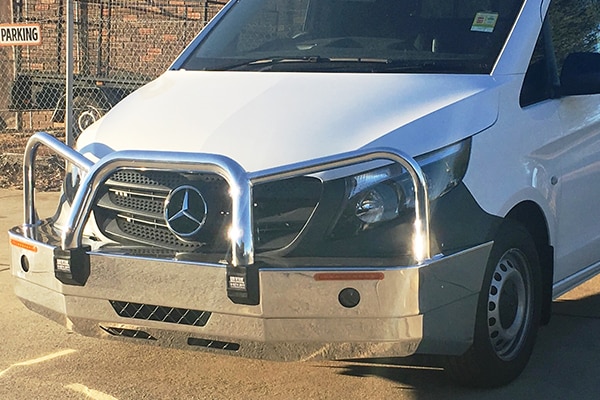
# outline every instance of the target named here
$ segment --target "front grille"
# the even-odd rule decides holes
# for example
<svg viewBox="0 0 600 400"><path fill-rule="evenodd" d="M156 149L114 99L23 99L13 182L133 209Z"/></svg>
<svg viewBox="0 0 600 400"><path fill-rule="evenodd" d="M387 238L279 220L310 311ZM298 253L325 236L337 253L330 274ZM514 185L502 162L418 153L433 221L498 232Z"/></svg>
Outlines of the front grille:
<svg viewBox="0 0 600 400"><path fill-rule="evenodd" d="M110 300L111 305L115 311L120 317L127 318L156 321L176 324L202 327L206 325L211 315L211 312L197 310L169 307L128 302Z"/></svg>
<svg viewBox="0 0 600 400"><path fill-rule="evenodd" d="M159 171L140 171L124 170L114 174L105 182L103 190L96 201L94 212L97 224L106 236L124 245L139 244L166 249L176 252L226 252L229 247L224 226L229 226L231 203L226 182L220 177L210 174L187 174ZM191 185L201 190L209 209L205 226L196 237L183 239L174 234L168 227L164 215L165 202L172 190L183 185Z"/></svg>
<svg viewBox="0 0 600 400"><path fill-rule="evenodd" d="M120 170L112 175L103 185L103 189L95 200L94 217L102 233L122 246L132 248L164 249L165 252L145 252L145 254L169 254L196 253L214 256L219 261L232 247L226 235L231 223L231 202L228 185L224 179L215 174L157 171ZM321 197L322 184L317 178L300 177L253 186L255 248L257 252L281 249L289 245L299 234L310 218ZM200 191L207 205L206 221L197 235L183 239L175 234L168 228L164 213L165 202L172 190L185 185L193 186Z"/></svg>

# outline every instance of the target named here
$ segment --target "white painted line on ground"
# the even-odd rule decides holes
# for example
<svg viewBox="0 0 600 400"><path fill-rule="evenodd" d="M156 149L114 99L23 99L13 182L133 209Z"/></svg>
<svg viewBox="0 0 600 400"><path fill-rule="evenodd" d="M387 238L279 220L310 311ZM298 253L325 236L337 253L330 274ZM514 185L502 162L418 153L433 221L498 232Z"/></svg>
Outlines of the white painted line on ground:
<svg viewBox="0 0 600 400"><path fill-rule="evenodd" d="M82 384L74 383L64 387L70 389L83 394L92 399L97 400L118 400L118 399L108 394L92 389L91 389L86 386Z"/></svg>
<svg viewBox="0 0 600 400"><path fill-rule="evenodd" d="M40 363L71 354L77 351L73 349L67 349L58 352L34 359L29 360L13 364L9 367L2 371L0 371L0 377L1 377L14 367L23 366L28 366Z"/></svg>

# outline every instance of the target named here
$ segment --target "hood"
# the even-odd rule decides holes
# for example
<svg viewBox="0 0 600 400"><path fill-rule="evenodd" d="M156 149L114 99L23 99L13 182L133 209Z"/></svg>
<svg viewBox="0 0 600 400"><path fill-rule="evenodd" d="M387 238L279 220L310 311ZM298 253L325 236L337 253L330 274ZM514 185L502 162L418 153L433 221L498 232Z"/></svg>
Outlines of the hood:
<svg viewBox="0 0 600 400"><path fill-rule="evenodd" d="M369 147L393 147L413 157L463 139L487 128L496 121L498 110L498 84L491 76L457 75L370 74L168 71L157 79L130 95L82 134L77 144L78 150L92 158L99 158L115 150L152 150L222 154L234 159L248 171L252 172Z"/></svg>

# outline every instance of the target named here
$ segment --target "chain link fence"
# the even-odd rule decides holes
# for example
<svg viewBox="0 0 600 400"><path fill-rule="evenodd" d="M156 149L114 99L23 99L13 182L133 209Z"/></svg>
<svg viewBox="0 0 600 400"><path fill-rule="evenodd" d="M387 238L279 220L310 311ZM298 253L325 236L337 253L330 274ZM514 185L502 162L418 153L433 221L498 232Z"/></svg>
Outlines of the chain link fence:
<svg viewBox="0 0 600 400"><path fill-rule="evenodd" d="M145 83L161 74L200 30L224 5L226 1L206 0L1 0L0 5L0 33L3 39L28 39L27 35L20 35L33 25L39 29L39 43L12 45L3 40L0 49L0 133L13 131L24 132L64 129L65 119L66 67L67 1L72 1L73 17L73 136L96 120L127 95Z"/></svg>

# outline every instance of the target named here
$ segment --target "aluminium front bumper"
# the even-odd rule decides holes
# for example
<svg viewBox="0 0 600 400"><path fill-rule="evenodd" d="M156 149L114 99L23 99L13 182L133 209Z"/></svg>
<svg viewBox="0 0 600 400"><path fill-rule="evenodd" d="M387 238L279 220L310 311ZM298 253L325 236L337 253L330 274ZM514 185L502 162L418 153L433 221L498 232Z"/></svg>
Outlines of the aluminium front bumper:
<svg viewBox="0 0 600 400"><path fill-rule="evenodd" d="M84 335L102 337L140 339L154 344L222 352L248 357L283 360L402 356L416 353L457 354L464 352L472 341L477 301L491 242L450 256L430 257L428 250L428 205L424 178L418 166L411 158L390 150L357 153L250 175L229 159L204 155L126 152L115 153L93 165L79 154L42 134L37 134L31 139L25 158L25 223L9 232L16 294L28 307ZM291 268L255 267L252 240L250 199L252 183L340 167L381 157L400 163L411 172L417 193L415 240L420 240L423 258L414 265L381 268L329 267ZM121 166L146 168L150 164L155 168L209 169L222 175L234 189L232 218L232 255L229 265L135 257L108 253L86 247L83 229L95 191L108 174ZM87 172L75 199L65 228L58 232L52 229L52 220L37 221L35 216L33 168L36 148L41 144L46 145ZM84 279L61 279L69 269L76 270L85 264ZM342 300L349 292L356 305ZM63 254L71 256L71 260L63 261ZM252 271L255 282L249 278L248 271Z"/></svg>

